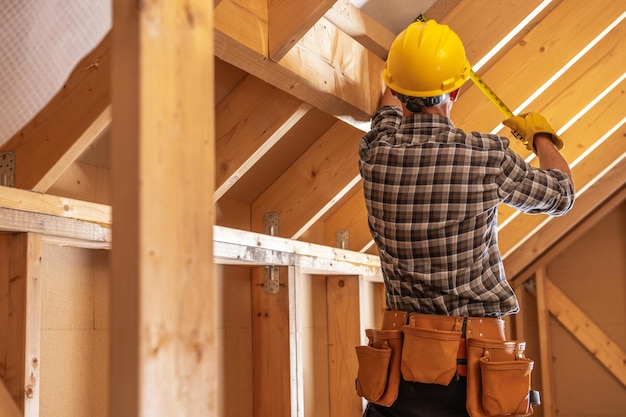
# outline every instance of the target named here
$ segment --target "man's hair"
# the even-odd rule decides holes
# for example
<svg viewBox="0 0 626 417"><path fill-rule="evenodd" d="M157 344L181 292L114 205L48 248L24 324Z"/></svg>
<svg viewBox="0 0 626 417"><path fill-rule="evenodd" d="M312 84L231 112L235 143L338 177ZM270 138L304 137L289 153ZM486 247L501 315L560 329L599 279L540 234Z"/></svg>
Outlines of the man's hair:
<svg viewBox="0 0 626 417"><path fill-rule="evenodd" d="M448 94L444 94L440 95L431 97L420 97L408 96L400 93L396 93L396 97L405 105L408 110L414 113L419 113L426 107L432 107L437 105L443 102L447 95Z"/></svg>

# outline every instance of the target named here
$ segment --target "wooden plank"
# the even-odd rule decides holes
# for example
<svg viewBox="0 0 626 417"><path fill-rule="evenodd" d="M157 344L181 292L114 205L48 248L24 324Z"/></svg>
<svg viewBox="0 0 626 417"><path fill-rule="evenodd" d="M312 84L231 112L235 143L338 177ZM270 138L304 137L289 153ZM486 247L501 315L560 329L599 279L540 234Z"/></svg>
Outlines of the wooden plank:
<svg viewBox="0 0 626 417"><path fill-rule="evenodd" d="M111 207L107 205L88 202L84 201L23 190L16 188L0 186L0 207L17 210L25 212L45 214L59 217L75 219L98 224L109 228L111 224Z"/></svg>
<svg viewBox="0 0 626 417"><path fill-rule="evenodd" d="M277 63L313 25L332 7L336 0L319 0L315 1L303 0L267 0L268 14L268 21L269 57Z"/></svg>
<svg viewBox="0 0 626 417"><path fill-rule="evenodd" d="M321 18L281 60L278 64L305 79L319 90L332 92L335 97L349 103L354 103L370 115L374 113L378 106L384 85L381 76L384 65L383 61L346 34L338 29L326 19ZM353 112L345 113L334 111L329 111L322 109L335 116L345 115L352 116ZM369 130L369 117L365 119L356 119L366 122Z"/></svg>
<svg viewBox="0 0 626 417"><path fill-rule="evenodd" d="M427 18L434 18L441 22L450 26L459 36L464 44L467 57L471 65L475 65L503 38L521 22L536 8L542 4L542 0L535 0L520 2L513 0L499 1L497 5L479 0L466 0L457 2L446 2L438 1L423 15ZM504 48L503 52L511 48L520 37L523 32L519 33ZM444 9L450 9L448 13L443 14L437 9L441 6L445 6ZM489 28L489 30L474 30L478 28ZM484 67L489 67L493 62L489 64Z"/></svg>
<svg viewBox="0 0 626 417"><path fill-rule="evenodd" d="M582 3L563 1L554 9L525 36L520 40L487 71L482 76L485 81L513 111L533 93L537 90L565 65L570 60L610 24L623 13L623 4L606 0ZM490 131L501 122L502 116L492 103L474 86L470 85L456 104L453 113L455 124L462 129L485 131Z"/></svg>
<svg viewBox="0 0 626 417"><path fill-rule="evenodd" d="M353 121L355 125L368 121L378 105L382 88L382 80L380 76L384 62L345 34L341 35L331 23L326 21L325 27L317 27L303 38L298 43L279 63L267 58L267 17L259 2L247 2L236 0L223 0L215 10L215 55L225 61L331 115L340 116ZM320 38L319 31L327 31L326 38L335 41L315 43ZM371 82L372 77L380 78L380 84ZM299 64L300 60L307 63L304 67ZM374 88L368 88L371 84L375 84Z"/></svg>
<svg viewBox="0 0 626 417"><path fill-rule="evenodd" d="M390 46L396 36L382 25L359 9L349 0L338 0L326 13L324 17L338 28L350 36L381 59L385 61Z"/></svg>
<svg viewBox="0 0 626 417"><path fill-rule="evenodd" d="M217 200L248 171L253 164L257 161L274 145L279 141L286 132L302 118L311 107L305 103L300 107L301 102L295 98L254 77L248 76L226 97L217 105L216 112L218 123L216 127L216 183L218 192L214 193Z"/></svg>
<svg viewBox="0 0 626 417"><path fill-rule="evenodd" d="M605 366L607 370L626 387L626 353L607 335L571 300L555 285L548 279L546 279L546 296L549 301L548 306L551 314L555 316L564 327L569 330L576 339L601 363Z"/></svg>
<svg viewBox="0 0 626 417"><path fill-rule="evenodd" d="M340 274L360 275L372 279L380 279L380 261L378 256L370 255L341 249L273 236L217 226L214 226L214 237L216 262L228 264L285 265L296 265L302 273L323 273L330 272Z"/></svg>
<svg viewBox="0 0 626 417"><path fill-rule="evenodd" d="M42 240L38 234L0 234L0 263L4 266L0 267L0 296L3 301L0 335L0 351L4 354L0 359L0 368L5 369L3 377L6 389L20 411L26 417L39 417L39 387L41 308L40 285Z"/></svg>
<svg viewBox="0 0 626 417"><path fill-rule="evenodd" d="M552 352L552 343L550 335L550 313L548 305L550 301L547 294L546 287L547 278L546 273L546 268L542 267L536 271L535 276L536 287L537 309L539 339L541 380L542 388L541 398L544 417L552 417L554 411L554 389L552 377L553 373L552 368L553 357Z"/></svg>
<svg viewBox="0 0 626 417"><path fill-rule="evenodd" d="M278 294L266 294L264 289L265 273L265 267L252 268L251 294L252 304L253 381L253 416L258 417L272 416L281 417L291 417L291 405L292 399L290 361L290 319L288 273L287 268L281 268L279 273L280 289Z"/></svg>
<svg viewBox="0 0 626 417"><path fill-rule="evenodd" d="M106 122L106 110L109 105L111 42L108 34L99 45L79 62L62 89L51 100L27 125L2 146L0 150L14 150L16 163L15 187L45 192L53 181L72 160L79 156L81 151L97 137L97 133Z"/></svg>
<svg viewBox="0 0 626 417"><path fill-rule="evenodd" d="M80 157L87 148L107 131L111 122L111 110L109 105L75 141L73 144L69 145L65 152L49 169L43 176L39 182L32 189L35 191L44 192L48 191L64 172L74 164L76 160Z"/></svg>
<svg viewBox="0 0 626 417"><path fill-rule="evenodd" d="M338 121L277 180L258 198L253 202L251 210L251 220L252 230L258 232L264 229L264 214L270 212L279 212L279 230L280 236L291 237L297 232L348 183L358 175L358 166L354 161L355 155L351 137L355 140L360 137L361 132L342 122Z"/></svg>
<svg viewBox="0 0 626 417"><path fill-rule="evenodd" d="M570 161L574 161L613 125L624 116L619 107L626 105L621 91L626 87L623 81L625 74L620 66L613 65L611 57L626 56L626 47L623 40L626 35L626 22L622 22L577 63L532 103L532 109L539 112L549 119L554 128L560 131L565 142L563 154ZM503 204L499 211L499 218L502 223L516 211ZM511 145L526 160L532 153L516 142ZM561 130L596 100L596 106L582 114L580 120L564 131ZM510 137L508 129L502 129L499 134Z"/></svg>
<svg viewBox="0 0 626 417"><path fill-rule="evenodd" d="M110 414L121 417L152 416L217 416L215 368L217 359L215 343L215 296L212 245L214 169L214 92L213 9L211 1L191 0L183 3L160 0L140 4L119 0L113 4L113 22L112 135L112 204L116 209L114 236L116 242L111 255L111 333Z"/></svg>
<svg viewBox="0 0 626 417"><path fill-rule="evenodd" d="M362 415L362 399L356 394L354 383L358 370L358 365L355 354L354 347L360 344L359 280L359 276L327 276L327 298L328 340L330 410L330 416L358 417Z"/></svg>
<svg viewBox="0 0 626 417"><path fill-rule="evenodd" d="M67 245L78 247L109 249L111 244L111 229L94 223L37 213L32 213L0 207L0 231L17 232L25 232L38 233L44 235L44 239L51 242L54 241L58 244Z"/></svg>

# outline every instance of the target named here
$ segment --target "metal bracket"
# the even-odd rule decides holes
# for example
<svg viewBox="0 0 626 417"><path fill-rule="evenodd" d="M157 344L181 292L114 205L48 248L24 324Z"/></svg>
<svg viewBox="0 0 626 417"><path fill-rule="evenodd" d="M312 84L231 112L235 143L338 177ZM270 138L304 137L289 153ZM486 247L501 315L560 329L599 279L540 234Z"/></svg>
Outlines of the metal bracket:
<svg viewBox="0 0 626 417"><path fill-rule="evenodd" d="M272 294L270 295L278 294L280 285L279 280L279 266L265 266L265 277L264 284L265 294Z"/></svg>
<svg viewBox="0 0 626 417"><path fill-rule="evenodd" d="M277 212L269 212L264 214L264 226L265 234L276 236L278 235L279 220L279 216Z"/></svg>
<svg viewBox="0 0 626 417"><path fill-rule="evenodd" d="M340 229L338 230L337 230L335 235L336 239L336 247L339 248L344 249L348 249L349 245L349 233L348 229Z"/></svg>
<svg viewBox="0 0 626 417"><path fill-rule="evenodd" d="M0 152L0 185L4 186L13 187L15 186L15 151L8 151L6 152Z"/></svg>
<svg viewBox="0 0 626 417"><path fill-rule="evenodd" d="M273 295L279 293L279 266L265 266L265 277L264 284L265 294L269 294ZM279 216L277 212L269 212L264 214L264 227L265 233L273 236L277 236L279 232L278 230L279 222Z"/></svg>

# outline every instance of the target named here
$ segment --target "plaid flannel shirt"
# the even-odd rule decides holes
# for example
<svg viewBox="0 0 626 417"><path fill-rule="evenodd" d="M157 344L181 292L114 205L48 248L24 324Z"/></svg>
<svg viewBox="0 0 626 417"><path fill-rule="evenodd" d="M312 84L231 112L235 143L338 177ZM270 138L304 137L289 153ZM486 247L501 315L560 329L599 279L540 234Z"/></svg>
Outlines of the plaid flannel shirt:
<svg viewBox="0 0 626 417"><path fill-rule="evenodd" d="M506 279L497 240L497 208L500 203L508 204L526 213L564 214L572 207L574 200L573 187L567 175L558 169L544 170L532 167L510 149L508 138L492 134L466 133L456 128L448 118L436 115L418 114L403 118L401 109L384 105L372 118L372 130L361 139L359 168L362 177L370 231L378 247L385 284L388 308L430 314L465 316L499 316L517 312L519 308L515 294Z"/></svg>

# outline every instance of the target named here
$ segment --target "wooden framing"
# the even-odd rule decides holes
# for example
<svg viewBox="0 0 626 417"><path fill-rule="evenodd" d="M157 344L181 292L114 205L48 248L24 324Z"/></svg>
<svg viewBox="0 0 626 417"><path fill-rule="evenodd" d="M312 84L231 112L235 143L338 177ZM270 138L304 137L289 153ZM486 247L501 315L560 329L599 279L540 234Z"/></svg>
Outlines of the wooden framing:
<svg viewBox="0 0 626 417"><path fill-rule="evenodd" d="M112 126L112 175L115 185L112 198L115 215L114 245L111 258L111 331L110 414L116 416L216 416L215 342L214 279L212 248L214 162L213 15L212 2L193 0L182 3L163 0L140 4L114 0L112 111L115 122Z"/></svg>
<svg viewBox="0 0 626 417"><path fill-rule="evenodd" d="M113 415L215 415L215 387L209 373L215 366L214 345L212 267L216 264L246 265L253 271L255 349L255 413L304 417L305 387L302 350L303 282L311 274L322 274L327 286L329 413L356 416L361 410L350 383L356 367L349 353L363 336L355 331L374 325L385 301L367 286L382 286L378 257L366 254L370 238L360 188L345 189L356 179L355 144L378 101L382 84L377 83L391 35L345 0L334 2L217 0L212 5L196 0L185 6L158 0L140 8L119 0L115 2L115 30L75 68L62 92L2 148L16 150L18 162L17 189L0 187L0 374L0 407L10 415L38 416L38 282L41 245L47 243L108 250L116 240L113 252L113 353L111 405ZM534 276L537 288L544 417L557 413L551 399L556 390L550 378L550 312L624 385L624 352L594 325L547 277L545 263L602 216L625 200L624 72L611 58L624 55L624 10L619 2L577 4L555 0L485 66L480 73L508 104L521 105L533 90L547 88L529 106L542 112L565 135L565 156L572 164L580 193L574 211L560 219L528 218L503 207L501 239L506 269L518 292ZM317 111L336 118L297 158L285 158L285 174L247 199L253 231L261 232L263 214L272 210L281 213L281 237L213 225L213 203L230 193L237 194L236 186L290 139L287 134ZM439 15L467 41L469 59L473 64L543 1L503 1L496 7L481 0L441 2L450 7ZM113 160L115 232L111 206L39 193L46 191L86 148L107 130L113 117ZM499 124L501 115L469 84L453 112L457 126L488 131ZM214 91L214 56L234 66L233 85L227 94ZM275 297L264 294L261 285L267 266L279 267L282 292ZM332 248L336 229L350 230L350 250ZM321 236L302 241L287 237L302 237L306 227ZM573 62L572 54L598 40L594 47ZM520 337L526 324L522 317L514 323ZM526 159L532 155L513 141L513 147ZM288 20L297 8L307 19ZM615 27L600 40L597 35L616 21ZM566 62L570 69L557 79L553 78ZM18 314L8 314L13 302L21 304ZM173 399L174 387L185 394ZM275 398L273 405L257 398ZM477 33L474 26L491 28Z"/></svg>
<svg viewBox="0 0 626 417"><path fill-rule="evenodd" d="M0 234L0 302L0 370L5 370L0 376L21 414L26 417L39 417L40 322L41 308L40 290L41 268L41 235L27 233Z"/></svg>
<svg viewBox="0 0 626 417"><path fill-rule="evenodd" d="M111 40L108 35L90 54L83 58L69 78L64 87L32 121L0 148L2 150L14 150L19 170L15 176L15 185L19 188L45 192L56 179L109 123L110 79Z"/></svg>

